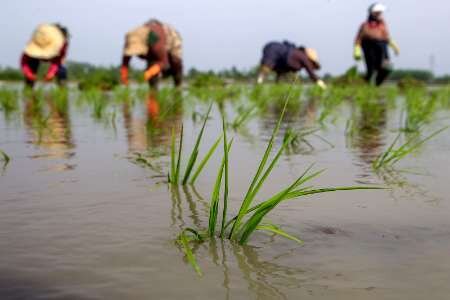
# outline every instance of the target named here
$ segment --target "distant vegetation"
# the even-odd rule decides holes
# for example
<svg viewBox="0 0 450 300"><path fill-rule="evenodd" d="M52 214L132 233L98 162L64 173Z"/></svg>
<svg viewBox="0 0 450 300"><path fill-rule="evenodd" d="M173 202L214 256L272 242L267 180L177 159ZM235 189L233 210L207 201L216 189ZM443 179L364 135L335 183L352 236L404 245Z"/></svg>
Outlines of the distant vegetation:
<svg viewBox="0 0 450 300"><path fill-rule="evenodd" d="M66 65L70 80L78 82L80 89L86 89L92 87L98 87L102 89L111 89L120 83L119 72L119 66L97 66L87 63L69 61ZM194 85L222 85L228 82L253 82L257 75L258 67L256 66L248 70L240 70L235 67L218 71L201 71L194 68L189 69L184 77ZM406 69L400 69L394 71L388 79L399 82L405 81L419 81L423 83L450 84L450 75L435 77L432 72L426 70ZM327 74L323 77L327 80L339 84L352 84L361 83L360 77L355 67L350 69L342 75L334 76ZM4 68L0 66L0 80L5 81L19 81L23 80L23 75L19 69L8 67ZM143 81L142 74L142 70L133 69L130 73L130 79L139 82ZM45 68L41 68L40 75L45 74ZM292 76L292 74L285 77L284 81L289 80ZM302 81L308 82L309 78L301 77Z"/></svg>

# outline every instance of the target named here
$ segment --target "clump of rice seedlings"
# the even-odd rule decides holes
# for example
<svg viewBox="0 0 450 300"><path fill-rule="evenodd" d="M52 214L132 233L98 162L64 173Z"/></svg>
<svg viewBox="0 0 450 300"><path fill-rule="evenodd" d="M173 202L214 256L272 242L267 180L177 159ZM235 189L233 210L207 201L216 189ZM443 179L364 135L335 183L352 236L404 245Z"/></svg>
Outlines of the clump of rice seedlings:
<svg viewBox="0 0 450 300"><path fill-rule="evenodd" d="M102 90L94 88L90 88L82 92L80 96L81 96L80 99L90 105L92 110L92 115L96 120L100 120L103 119L108 103L105 93Z"/></svg>
<svg viewBox="0 0 450 300"><path fill-rule="evenodd" d="M407 132L415 132L419 131L421 127L431 121L437 109L437 97L428 97L426 90L412 89L407 91L406 96L405 94L404 124L402 129Z"/></svg>
<svg viewBox="0 0 450 300"><path fill-rule="evenodd" d="M0 110L4 111L5 116L9 116L12 112L16 111L19 107L18 102L18 96L17 92L12 90L6 89L0 89Z"/></svg>
<svg viewBox="0 0 450 300"><path fill-rule="evenodd" d="M255 114L257 110L257 106L253 106L248 108L242 107L238 107L236 116L231 123L231 127L235 130L237 130L247 123Z"/></svg>
<svg viewBox="0 0 450 300"><path fill-rule="evenodd" d="M54 104L54 106L58 113L62 115L66 115L68 110L68 102L69 97L67 88L61 88L52 89L50 95L51 100Z"/></svg>
<svg viewBox="0 0 450 300"><path fill-rule="evenodd" d="M361 187L357 186L317 188L306 186L306 183L320 175L324 171L311 172L312 166L307 169L291 183L270 197L264 198L258 204L254 204L259 191L269 177L287 146L291 141L292 137L288 134L283 143L271 158L271 155L280 126L285 113L288 101L286 102L259 165L246 193L243 197L240 209L236 215L230 218L228 216L229 174L229 153L232 141L228 141L226 132L225 119L222 114L223 140L223 158L218 171L211 198L208 228L204 230L189 228L184 229L177 239L182 246L189 261L199 275L200 268L190 248L190 242L201 243L208 239L229 239L237 242L242 245L246 244L256 231L267 231L299 243L303 242L299 239L289 234L277 226L263 221L265 217L281 203L311 195L322 193L363 189L375 189L375 187ZM219 203L222 193L222 205ZM186 232L191 233L187 239ZM220 206L223 210L220 215Z"/></svg>
<svg viewBox="0 0 450 300"><path fill-rule="evenodd" d="M195 165L196 165L199 153L199 149L209 115L212 108L212 103L211 103L206 114L200 131L197 136L196 141L192 150L189 156L182 178L180 176L181 162L183 139L183 126L181 129L180 137L178 147L178 152L176 149L175 135L175 131L172 129L171 150L170 171L168 175L168 179L169 183L174 184L179 184L180 180L181 179L181 184L185 185L189 183L194 184L196 180L213 154L219 143L217 140L207 152L205 157L201 161L195 171L194 169Z"/></svg>
<svg viewBox="0 0 450 300"><path fill-rule="evenodd" d="M6 168L6 167L9 163L11 159L10 158L4 151L0 149L0 160L3 164L2 168Z"/></svg>
<svg viewBox="0 0 450 300"><path fill-rule="evenodd" d="M411 138L402 144L400 146L396 147L400 138L400 134L397 136L385 152L381 154L373 161L372 166L375 171L379 170L383 168L391 168L395 164L419 148L425 143L450 127L448 126L434 132L426 137L421 139L416 137Z"/></svg>
<svg viewBox="0 0 450 300"><path fill-rule="evenodd" d="M318 128L309 128L299 129L295 130L289 127L285 132L283 140L284 141L288 142L286 149L286 154L295 153L295 154L300 153L305 153L304 148L305 144L309 149L309 151L312 151L316 148L309 142L308 137L314 137L320 140L332 148L334 148L334 145L326 139L316 133L321 130Z"/></svg>
<svg viewBox="0 0 450 300"><path fill-rule="evenodd" d="M434 96L436 100L442 108L447 109L449 109L450 107L450 86L444 86L446 87L439 88L430 92L433 98Z"/></svg>
<svg viewBox="0 0 450 300"><path fill-rule="evenodd" d="M125 86L115 86L112 92L112 96L115 102L121 103L130 101L131 98L132 100L132 94L129 88Z"/></svg>

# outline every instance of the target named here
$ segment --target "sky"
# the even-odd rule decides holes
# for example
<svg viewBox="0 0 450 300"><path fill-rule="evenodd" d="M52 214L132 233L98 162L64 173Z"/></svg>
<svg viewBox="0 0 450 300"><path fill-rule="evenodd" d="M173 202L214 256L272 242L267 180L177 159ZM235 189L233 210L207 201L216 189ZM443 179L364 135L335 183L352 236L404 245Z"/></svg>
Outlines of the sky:
<svg viewBox="0 0 450 300"><path fill-rule="evenodd" d="M193 67L202 70L218 70L235 66L241 69L248 69L258 64L264 44L271 41L291 40L297 44L317 49L323 66L321 73L339 74L355 64L352 58L353 41L358 27L367 18L367 8L374 0L230 0L222 1L200 0L165 0L161 1L139 0L3 0L0 11L0 36L2 43L0 50L0 66L17 66L23 49L35 27L40 23L59 22L67 26L72 34L68 59L100 65L120 65L125 32L140 25L150 18L157 18L174 26L183 36L183 53L186 69ZM391 34L401 48L400 57L392 57L395 68L416 68L432 70L438 75L450 73L450 0L385 0L388 10L385 15Z"/></svg>

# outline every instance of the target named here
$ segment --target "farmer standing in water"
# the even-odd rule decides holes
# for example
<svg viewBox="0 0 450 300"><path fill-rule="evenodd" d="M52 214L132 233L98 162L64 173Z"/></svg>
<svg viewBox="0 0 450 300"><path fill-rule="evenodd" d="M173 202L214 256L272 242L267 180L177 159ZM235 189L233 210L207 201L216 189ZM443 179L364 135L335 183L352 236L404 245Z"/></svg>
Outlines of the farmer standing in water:
<svg viewBox="0 0 450 300"><path fill-rule="evenodd" d="M380 86L388 76L392 69L389 57L388 46L391 46L397 56L400 51L396 43L391 38L386 24L383 18L383 13L386 9L385 5L378 3L370 5L368 20L362 24L355 40L354 53L355 60L360 60L363 52L367 69L367 73L365 77L366 81L370 83L375 73L376 73L375 82L377 86Z"/></svg>
<svg viewBox="0 0 450 300"><path fill-rule="evenodd" d="M180 34L171 26L154 19L151 19L150 21L139 27L127 33L125 41L121 70L121 82L127 86L128 82L129 64L132 56L137 56L147 62L147 68L144 74L144 80L149 82L150 86L156 88L160 77L165 77L172 76L176 86L180 86L182 82L182 73L183 69L182 60L182 42Z"/></svg>
<svg viewBox="0 0 450 300"><path fill-rule="evenodd" d="M37 79L37 74L39 66L41 62L48 62L51 63L45 76L45 81L51 81L56 77L60 85L67 79L67 73L66 69L63 65L65 58L67 54L69 33L67 29L59 24L40 24L34 32L31 39L25 48L21 60L21 69L25 77L26 86L33 87Z"/></svg>
<svg viewBox="0 0 450 300"><path fill-rule="evenodd" d="M316 75L315 71L320 69L319 57L316 51L312 48L298 47L292 43L287 41L281 42L270 42L264 46L257 83L259 84L263 83L267 75L272 71L276 73L278 82L280 76L292 72L297 72L304 68L307 72L311 80L323 89L327 89L325 83Z"/></svg>

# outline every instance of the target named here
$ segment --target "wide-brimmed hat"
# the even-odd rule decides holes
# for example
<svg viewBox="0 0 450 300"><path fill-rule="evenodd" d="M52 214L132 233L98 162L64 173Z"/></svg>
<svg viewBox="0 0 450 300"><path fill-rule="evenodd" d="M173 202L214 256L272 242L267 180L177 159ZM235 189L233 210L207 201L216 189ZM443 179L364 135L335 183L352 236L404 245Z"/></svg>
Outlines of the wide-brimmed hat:
<svg viewBox="0 0 450 300"><path fill-rule="evenodd" d="M381 13L385 12L387 8L384 4L380 3L375 3L371 5L370 5L368 10L369 12L369 14L377 13Z"/></svg>
<svg viewBox="0 0 450 300"><path fill-rule="evenodd" d="M317 69L320 69L321 65L320 66L319 58L318 54L316 50L312 48L305 48L305 52L309 60L310 60L315 64Z"/></svg>
<svg viewBox="0 0 450 300"><path fill-rule="evenodd" d="M36 29L33 34L31 39L26 46L24 50L25 54L31 57L39 59L50 59L54 57L58 56L65 42L64 36L60 29L56 26L51 24L40 24Z"/></svg>
<svg viewBox="0 0 450 300"><path fill-rule="evenodd" d="M148 51L148 37L151 29L147 26L141 26L134 29L126 34L126 38L124 50L124 54L127 56L132 56L147 55Z"/></svg>

